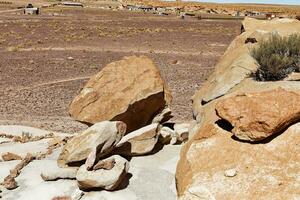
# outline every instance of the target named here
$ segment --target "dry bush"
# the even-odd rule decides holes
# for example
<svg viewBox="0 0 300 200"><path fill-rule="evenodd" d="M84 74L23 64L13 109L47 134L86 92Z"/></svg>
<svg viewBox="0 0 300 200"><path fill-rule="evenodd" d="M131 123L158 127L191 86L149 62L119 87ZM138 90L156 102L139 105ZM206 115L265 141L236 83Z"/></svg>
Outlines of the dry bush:
<svg viewBox="0 0 300 200"><path fill-rule="evenodd" d="M256 60L259 65L258 70L253 73L254 78L259 81L276 81L281 80L287 77L290 73L295 72L299 72L300 64L300 34L294 34L287 37L282 37L277 34L273 34L270 38L261 42L258 47L252 49L251 54Z"/></svg>

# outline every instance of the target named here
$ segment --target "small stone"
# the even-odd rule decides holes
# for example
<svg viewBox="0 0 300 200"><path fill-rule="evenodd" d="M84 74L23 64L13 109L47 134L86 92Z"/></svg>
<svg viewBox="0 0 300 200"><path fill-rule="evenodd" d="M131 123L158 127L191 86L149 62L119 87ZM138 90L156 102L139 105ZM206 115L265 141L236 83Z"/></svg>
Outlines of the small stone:
<svg viewBox="0 0 300 200"><path fill-rule="evenodd" d="M112 169L115 165L116 162L115 159L111 158L113 159L108 159L105 161L99 161L93 168L93 170L103 169L108 170Z"/></svg>
<svg viewBox="0 0 300 200"><path fill-rule="evenodd" d="M11 190L12 190L18 187L17 183L14 177L10 176L7 176L2 183L2 184L6 189Z"/></svg>
<svg viewBox="0 0 300 200"><path fill-rule="evenodd" d="M74 58L70 56L71 57L67 57L67 60L74 60Z"/></svg>
<svg viewBox="0 0 300 200"><path fill-rule="evenodd" d="M71 198L71 200L77 200L81 199L81 198L84 194L84 192L79 189L77 189L72 193Z"/></svg>
<svg viewBox="0 0 300 200"><path fill-rule="evenodd" d="M3 153L2 156L3 161L20 160L22 160L22 157L18 155L13 153L7 152L8 153Z"/></svg>
<svg viewBox="0 0 300 200"><path fill-rule="evenodd" d="M174 126L174 130L177 134L178 136L177 140L180 142L186 142L184 141L188 140L189 134L189 128L190 124L186 123L182 123L180 124L175 124Z"/></svg>
<svg viewBox="0 0 300 200"><path fill-rule="evenodd" d="M235 169L228 169L230 170L226 170L224 174L226 177L233 177L237 175L237 170Z"/></svg>
<svg viewBox="0 0 300 200"><path fill-rule="evenodd" d="M86 168L85 164L80 167L78 171L76 177L76 181L77 179L79 189L84 190L98 189L101 188L107 190L113 190L117 188L121 183L126 176L127 173L129 169L129 162L125 159L118 155L115 155L103 160L103 162L114 159L115 163L113 167L109 170L105 169L98 169L94 171L88 171Z"/></svg>

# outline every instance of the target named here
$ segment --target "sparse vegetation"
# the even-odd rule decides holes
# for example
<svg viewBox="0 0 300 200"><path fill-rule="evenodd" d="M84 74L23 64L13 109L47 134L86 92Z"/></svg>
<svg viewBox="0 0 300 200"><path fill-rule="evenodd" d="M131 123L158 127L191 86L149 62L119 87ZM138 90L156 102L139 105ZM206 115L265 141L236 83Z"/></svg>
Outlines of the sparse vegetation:
<svg viewBox="0 0 300 200"><path fill-rule="evenodd" d="M287 37L283 37L278 34L273 34L270 38L261 42L259 46L251 50L251 54L256 60L259 65L258 70L253 74L256 80L261 81L276 81L281 80L287 77L290 73L295 72L299 72L300 64L300 34L294 34Z"/></svg>

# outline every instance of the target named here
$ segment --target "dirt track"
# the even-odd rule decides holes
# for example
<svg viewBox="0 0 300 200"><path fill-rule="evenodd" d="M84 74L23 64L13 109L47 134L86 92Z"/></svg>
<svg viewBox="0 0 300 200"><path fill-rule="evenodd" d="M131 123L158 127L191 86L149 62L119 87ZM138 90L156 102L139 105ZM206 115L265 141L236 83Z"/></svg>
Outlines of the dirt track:
<svg viewBox="0 0 300 200"><path fill-rule="evenodd" d="M119 59L127 55L146 55L152 58L161 70L173 93L174 100L172 108L175 116L173 121L186 121L192 119L190 98L212 70L217 61L234 37L239 34L240 22L236 21L208 21L192 19L181 20L174 16L157 16L150 14L83 9L64 10L58 9L45 11L39 16L25 16L12 13L6 14L0 14L0 74L0 124L21 124L54 130L69 132L80 130L86 126L72 120L68 115L68 105L90 76L98 72L105 64ZM74 57L73 61L67 57Z"/></svg>

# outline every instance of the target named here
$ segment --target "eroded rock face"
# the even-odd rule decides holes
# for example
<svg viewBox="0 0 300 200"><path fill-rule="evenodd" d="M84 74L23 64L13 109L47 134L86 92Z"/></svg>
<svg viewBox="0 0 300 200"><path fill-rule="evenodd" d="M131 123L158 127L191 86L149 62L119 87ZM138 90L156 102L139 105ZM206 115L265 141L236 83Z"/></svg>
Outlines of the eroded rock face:
<svg viewBox="0 0 300 200"><path fill-rule="evenodd" d="M58 159L58 164L60 167L64 167L68 165L76 164L76 162L80 162L86 160L88 156L89 156L91 152L96 150L97 158L101 157L112 151L115 146L122 138L126 131L126 125L122 122L117 121L117 122L104 121L95 124L86 130L72 138L67 143L64 147Z"/></svg>
<svg viewBox="0 0 300 200"><path fill-rule="evenodd" d="M103 168L102 168L90 171L87 170L86 165L82 165L79 169L76 176L79 188L83 190L88 190L100 188L107 190L113 190L117 188L124 179L129 169L129 162L125 159L120 156L116 155L115 155L101 161L104 163L108 160L114 160L114 164L111 169Z"/></svg>
<svg viewBox="0 0 300 200"><path fill-rule="evenodd" d="M201 197L207 197L202 199L270 199L278 200L283 199L294 199L299 197L299 187L300 159L299 150L300 134L300 122L289 128L283 133L266 144L255 144L245 143L232 139L231 133L224 130L213 124L203 128L195 136L194 140L189 142L181 153L181 158L177 168L176 176L178 192L181 200L196 199L201 199ZM228 171L234 169L235 172L228 176Z"/></svg>
<svg viewBox="0 0 300 200"><path fill-rule="evenodd" d="M193 97L193 113L195 118L198 119L202 117L201 112L203 104L205 104L226 94L232 89L242 82L246 78L248 77L250 73L256 70L258 66L254 58L250 54L249 48L250 49L260 44L261 41L268 38L273 32L277 32L280 36L287 36L296 33L300 33L300 22L292 19L277 19L269 21L259 20L247 18L242 22L245 30L242 34L235 38L226 51L219 62L216 66L214 71L208 79L198 91L196 91ZM258 43L244 43L248 38L255 38Z"/></svg>
<svg viewBox="0 0 300 200"><path fill-rule="evenodd" d="M155 65L152 60L144 56L132 56L123 58L122 60L111 63L106 66L97 74L90 79L81 92L73 101L70 106L69 112L71 116L77 120L93 124L100 121L108 120L125 122L127 126L127 133L149 124L150 124L154 117L162 111L171 101L171 95L165 83L161 77L159 70Z"/></svg>
<svg viewBox="0 0 300 200"><path fill-rule="evenodd" d="M149 125L137 130L130 133L123 137L121 141L117 144L117 148L118 147L115 151L122 155L134 156L139 155L143 155L151 152L154 148L158 140L158 136L157 131L158 125L159 124L156 123Z"/></svg>
<svg viewBox="0 0 300 200"><path fill-rule="evenodd" d="M232 124L233 128L232 133L241 140L254 141L262 140L285 129L294 123L300 121L300 92L290 91L280 88L262 92L238 94L220 101L216 105L216 110L219 116Z"/></svg>

